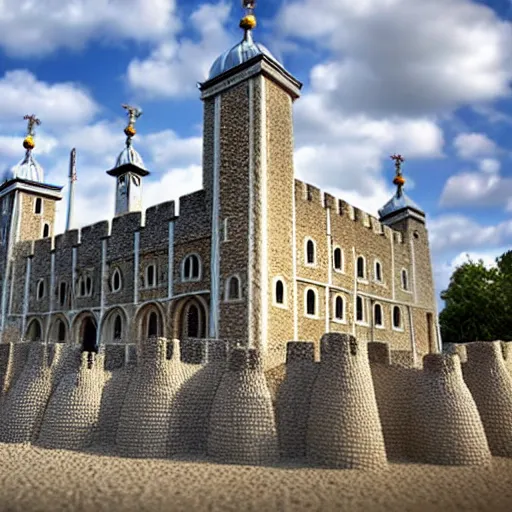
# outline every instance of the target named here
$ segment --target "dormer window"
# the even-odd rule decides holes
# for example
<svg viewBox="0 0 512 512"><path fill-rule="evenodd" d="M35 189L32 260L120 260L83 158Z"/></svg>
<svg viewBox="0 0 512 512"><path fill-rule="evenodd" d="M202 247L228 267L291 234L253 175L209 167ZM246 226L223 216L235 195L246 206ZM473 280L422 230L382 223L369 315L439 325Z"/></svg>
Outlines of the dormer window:
<svg viewBox="0 0 512 512"><path fill-rule="evenodd" d="M195 254L190 254L184 258L182 265L182 282L199 281L201 274L201 265L199 256Z"/></svg>
<svg viewBox="0 0 512 512"><path fill-rule="evenodd" d="M34 209L34 213L38 215L42 214L42 199L40 198L36 198L35 200Z"/></svg>

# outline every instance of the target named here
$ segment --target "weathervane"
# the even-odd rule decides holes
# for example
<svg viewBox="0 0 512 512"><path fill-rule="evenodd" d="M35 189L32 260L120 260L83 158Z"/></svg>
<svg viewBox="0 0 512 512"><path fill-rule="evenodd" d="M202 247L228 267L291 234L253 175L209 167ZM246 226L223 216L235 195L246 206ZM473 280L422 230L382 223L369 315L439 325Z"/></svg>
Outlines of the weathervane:
<svg viewBox="0 0 512 512"><path fill-rule="evenodd" d="M242 7L246 10L246 14L240 22L240 27L247 31L251 30L255 28L257 24L256 18L254 14L254 10L256 6L256 0L242 0Z"/></svg>
<svg viewBox="0 0 512 512"><path fill-rule="evenodd" d="M402 174L401 164L406 160L399 154L395 154L390 157L395 163L396 175L393 182L397 187L397 197L401 197L403 187L406 181Z"/></svg>
<svg viewBox="0 0 512 512"><path fill-rule="evenodd" d="M36 124L37 126L41 125L41 121L33 114L31 115L26 115L22 118L28 122L27 127L27 133L26 137L23 142L23 147L29 152L34 149L35 143L33 137L35 136L34 127Z"/></svg>
<svg viewBox="0 0 512 512"><path fill-rule="evenodd" d="M129 146L131 145L131 140L136 134L135 124L137 119L143 114L142 110L136 107L131 106L123 103L122 108L126 109L128 114L129 120L128 126L125 128L124 132L127 136L126 145Z"/></svg>

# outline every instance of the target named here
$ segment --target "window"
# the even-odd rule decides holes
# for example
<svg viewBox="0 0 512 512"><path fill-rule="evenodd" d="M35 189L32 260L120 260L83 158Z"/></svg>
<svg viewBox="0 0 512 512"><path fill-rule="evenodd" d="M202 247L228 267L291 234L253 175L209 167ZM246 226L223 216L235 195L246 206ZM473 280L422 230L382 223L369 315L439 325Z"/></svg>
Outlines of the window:
<svg viewBox="0 0 512 512"><path fill-rule="evenodd" d="M335 309L334 316L336 320L343 320L344 318L344 301L342 297L338 295L335 299Z"/></svg>
<svg viewBox="0 0 512 512"><path fill-rule="evenodd" d="M132 178L132 182L135 187L138 187L140 184L140 177L135 175L132 175L131 178Z"/></svg>
<svg viewBox="0 0 512 512"><path fill-rule="evenodd" d="M200 278L201 269L200 260L197 254L192 254L185 257L183 261L182 272L182 282L193 281L198 281Z"/></svg>
<svg viewBox="0 0 512 512"><path fill-rule="evenodd" d="M153 311L154 312L151 312L149 316L148 327L148 338L158 336L158 320L157 313Z"/></svg>
<svg viewBox="0 0 512 512"><path fill-rule="evenodd" d="M278 279L275 284L275 300L276 304L283 305L284 305L284 284L282 280Z"/></svg>
<svg viewBox="0 0 512 512"><path fill-rule="evenodd" d="M59 343L65 342L66 338L66 327L63 321L62 320L58 320L57 333L58 333L57 338Z"/></svg>
<svg viewBox="0 0 512 512"><path fill-rule="evenodd" d="M361 279L365 279L365 260L363 256L359 256L357 260L357 277Z"/></svg>
<svg viewBox="0 0 512 512"><path fill-rule="evenodd" d="M380 282L382 282L382 266L380 262L379 261L375 261L374 277L375 281Z"/></svg>
<svg viewBox="0 0 512 512"><path fill-rule="evenodd" d="M118 313L115 317L114 321L113 330L113 339L116 340L120 340L122 337L122 321L121 317Z"/></svg>
<svg viewBox="0 0 512 512"><path fill-rule="evenodd" d="M393 311L393 327L396 329L401 329L402 327L401 310L398 306L394 306Z"/></svg>
<svg viewBox="0 0 512 512"><path fill-rule="evenodd" d="M309 289L306 294L306 314L310 316L316 316L316 294L314 290L310 289Z"/></svg>
<svg viewBox="0 0 512 512"><path fill-rule="evenodd" d="M42 330L41 325L38 320L33 320L30 324L28 329L27 332L27 337L28 341L36 342L42 340Z"/></svg>
<svg viewBox="0 0 512 512"><path fill-rule="evenodd" d="M111 279L111 288L112 292L116 292L120 291L122 283L121 278L121 273L120 271L117 267L113 272Z"/></svg>
<svg viewBox="0 0 512 512"><path fill-rule="evenodd" d="M59 303L62 308L66 305L67 291L67 285L65 282L61 282L59 288Z"/></svg>
<svg viewBox="0 0 512 512"><path fill-rule="evenodd" d="M333 256L333 263L334 269L338 271L342 271L343 265L342 251L341 248L335 248Z"/></svg>
<svg viewBox="0 0 512 512"><path fill-rule="evenodd" d="M90 275L84 274L80 276L78 281L78 285L76 293L77 293L77 297L85 297L92 296L93 290L93 281Z"/></svg>
<svg viewBox="0 0 512 512"><path fill-rule="evenodd" d="M407 271L406 269L402 269L401 274L402 287L404 290L408 290L408 276Z"/></svg>
<svg viewBox="0 0 512 512"><path fill-rule="evenodd" d="M45 238L49 237L50 233L50 227L48 223L45 223L43 229L43 238Z"/></svg>
<svg viewBox="0 0 512 512"><path fill-rule="evenodd" d="M34 208L34 213L40 215L42 212L42 199L40 198L36 198Z"/></svg>
<svg viewBox="0 0 512 512"><path fill-rule="evenodd" d="M40 279L37 285L37 299L40 300L44 297L45 293L45 284L44 279Z"/></svg>
<svg viewBox="0 0 512 512"><path fill-rule="evenodd" d="M362 297L358 296L357 295L356 302L356 321L361 322L365 321L364 320L364 306Z"/></svg>
<svg viewBox="0 0 512 512"><path fill-rule="evenodd" d="M383 323L382 306L379 304L375 304L374 307L374 325L379 327L383 327Z"/></svg>
<svg viewBox="0 0 512 512"><path fill-rule="evenodd" d="M81 277L79 283L79 296L84 297L86 294L85 278Z"/></svg>
<svg viewBox="0 0 512 512"><path fill-rule="evenodd" d="M155 265L153 264L149 264L146 268L146 283L145 283L147 288L156 286L156 272Z"/></svg>
<svg viewBox="0 0 512 512"><path fill-rule="evenodd" d="M87 276L86 281L86 292L88 296L91 296L92 294L92 287L93 285L92 280L90 276Z"/></svg>
<svg viewBox="0 0 512 512"><path fill-rule="evenodd" d="M315 244L312 239L311 241L310 239L306 241L306 264L309 265L314 265L315 263Z"/></svg>
<svg viewBox="0 0 512 512"><path fill-rule="evenodd" d="M226 291L225 300L228 301L238 300L241 298L240 281L239 276L232 276L227 279L226 286Z"/></svg>

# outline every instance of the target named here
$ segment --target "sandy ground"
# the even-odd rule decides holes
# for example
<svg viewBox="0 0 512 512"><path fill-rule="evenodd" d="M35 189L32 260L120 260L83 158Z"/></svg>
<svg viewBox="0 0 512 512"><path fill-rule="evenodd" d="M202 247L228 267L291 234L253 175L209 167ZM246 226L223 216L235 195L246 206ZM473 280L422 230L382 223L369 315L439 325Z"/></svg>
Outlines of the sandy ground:
<svg viewBox="0 0 512 512"><path fill-rule="evenodd" d="M387 471L381 473L304 468L284 466L270 468L220 465L187 461L125 459L79 452L46 450L25 445L0 445L0 512L123 511L151 512L166 511L277 511L282 510L327 511L331 510L400 512L405 511L512 511L512 459L495 458L489 468L448 467L392 463Z"/></svg>

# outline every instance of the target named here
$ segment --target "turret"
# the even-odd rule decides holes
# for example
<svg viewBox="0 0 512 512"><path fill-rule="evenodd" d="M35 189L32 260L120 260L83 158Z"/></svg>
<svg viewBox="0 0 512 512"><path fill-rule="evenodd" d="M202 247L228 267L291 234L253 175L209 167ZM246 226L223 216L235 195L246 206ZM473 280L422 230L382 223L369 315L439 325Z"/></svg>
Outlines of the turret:
<svg viewBox="0 0 512 512"><path fill-rule="evenodd" d="M135 122L142 114L142 110L136 108L128 105L121 105L127 110L129 118L129 123L124 132L127 137L125 149L121 152L117 159L115 166L112 170L107 171L107 174L116 178L116 196L115 217L130 212L137 212L142 210L142 178L151 174L145 168L142 158L137 151L133 148L132 139L136 135Z"/></svg>

